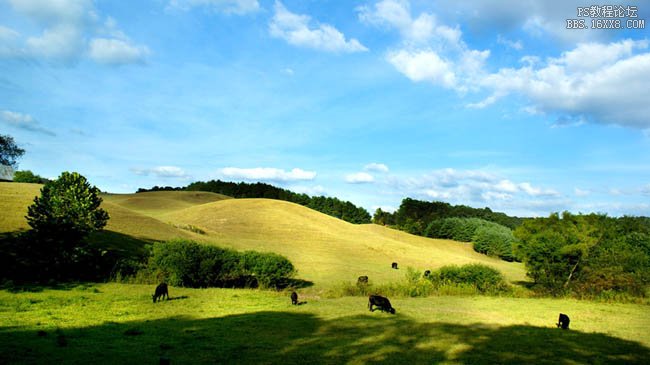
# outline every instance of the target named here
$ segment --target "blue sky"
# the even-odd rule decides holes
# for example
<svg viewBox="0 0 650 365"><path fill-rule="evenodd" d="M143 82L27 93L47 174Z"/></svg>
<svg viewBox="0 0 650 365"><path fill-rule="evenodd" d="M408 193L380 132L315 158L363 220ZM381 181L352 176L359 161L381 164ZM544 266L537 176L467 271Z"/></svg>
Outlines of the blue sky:
<svg viewBox="0 0 650 365"><path fill-rule="evenodd" d="M104 191L124 193L155 185L181 186L197 180L262 181L305 193L340 197L373 211L378 207L393 211L404 197L483 207L523 216L543 216L555 211L650 215L650 73L649 24L643 29L566 29L566 19L583 19L589 28L592 18L578 16L578 8L594 4L577 1L408 1L404 0L358 1L177 0L129 1L0 0L0 134L10 134L27 152L18 167L52 178L64 171L78 171ZM650 4L630 0L601 3L622 11L622 23L650 19Z"/></svg>

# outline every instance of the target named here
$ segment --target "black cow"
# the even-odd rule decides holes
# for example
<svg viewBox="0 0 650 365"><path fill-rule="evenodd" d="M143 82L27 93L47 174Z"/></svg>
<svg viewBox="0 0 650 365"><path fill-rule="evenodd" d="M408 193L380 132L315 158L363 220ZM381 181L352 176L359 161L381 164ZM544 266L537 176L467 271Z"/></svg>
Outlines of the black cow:
<svg viewBox="0 0 650 365"><path fill-rule="evenodd" d="M398 264L395 262L393 262L391 266L393 270L394 269L398 269Z"/></svg>
<svg viewBox="0 0 650 365"><path fill-rule="evenodd" d="M296 292L295 291L291 293L291 297L292 305L297 305L298 303L298 296Z"/></svg>
<svg viewBox="0 0 650 365"><path fill-rule="evenodd" d="M560 313L558 323L556 324L558 328L567 329L569 329L569 326L570 320L568 316L566 314Z"/></svg>
<svg viewBox="0 0 650 365"><path fill-rule="evenodd" d="M425 272L424 270L424 277L429 277L431 273L431 272L430 270L426 270Z"/></svg>
<svg viewBox="0 0 650 365"><path fill-rule="evenodd" d="M166 297L167 300L169 300L168 289L168 287L166 283L161 283L156 287L154 296L152 294L153 302L154 304L160 297L160 301L161 300Z"/></svg>
<svg viewBox="0 0 650 365"><path fill-rule="evenodd" d="M358 278L357 285L367 285L368 283L368 276L359 276Z"/></svg>
<svg viewBox="0 0 650 365"><path fill-rule="evenodd" d="M379 309L382 311L388 312L395 315L395 310L392 306L390 302L387 298L377 295L370 295L368 305L369 310L374 312L374 310ZM375 306L378 308L373 309L373 306Z"/></svg>

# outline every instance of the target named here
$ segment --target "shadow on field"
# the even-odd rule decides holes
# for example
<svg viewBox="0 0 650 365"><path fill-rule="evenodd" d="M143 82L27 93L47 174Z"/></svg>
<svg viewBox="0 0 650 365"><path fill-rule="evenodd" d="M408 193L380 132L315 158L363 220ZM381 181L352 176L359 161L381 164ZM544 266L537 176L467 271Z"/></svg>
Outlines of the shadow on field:
<svg viewBox="0 0 650 365"><path fill-rule="evenodd" d="M121 257L137 257L146 254L146 245L156 242L155 240L140 238L109 230L101 230L91 234L88 240L94 247L96 247L113 251L116 256Z"/></svg>
<svg viewBox="0 0 650 365"><path fill-rule="evenodd" d="M358 315L329 320L323 320L311 314L283 312L260 312L200 320L178 317L150 321L118 323L108 322L100 326L62 330L33 328L29 330L13 327L0 328L0 362L15 363L157 363L160 357L170 358L172 364L222 363L233 364L264 363L299 364L311 363L334 364L348 363L367 364L383 363L392 364L428 364L446 362L457 364L516 364L525 363L548 364L636 364L646 363L650 356L650 349L636 343L607 335L519 325L503 327L441 323L417 323L405 317L385 315Z"/></svg>

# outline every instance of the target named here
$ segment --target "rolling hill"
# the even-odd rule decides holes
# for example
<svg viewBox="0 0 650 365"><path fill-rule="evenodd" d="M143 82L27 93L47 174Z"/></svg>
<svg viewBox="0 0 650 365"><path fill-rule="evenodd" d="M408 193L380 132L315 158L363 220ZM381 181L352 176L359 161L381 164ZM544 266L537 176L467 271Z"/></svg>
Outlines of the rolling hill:
<svg viewBox="0 0 650 365"><path fill-rule="evenodd" d="M451 264L484 263L501 271L511 281L526 280L523 264L506 262L474 252L470 244L420 237L374 224L354 225L299 205L283 201L264 199L232 199L215 193L179 191L162 191L134 194L102 194L103 201L102 207L108 211L111 218L106 228L108 232L95 239L117 249L136 249L119 246L137 245L133 240L140 242L156 241L177 238L188 238L204 243L234 248L238 250L254 250L279 253L288 257L298 269L298 277L315 283L316 288L328 287L343 281L355 281L359 275L368 275L374 283L402 280L407 265L419 270L432 269ZM0 232L8 232L28 228L24 216L34 196L39 193L40 184L0 183L0 209L3 213L0 222ZM198 234L185 229L189 224L204 230L206 234ZM401 270L390 270L391 262L398 262Z"/></svg>

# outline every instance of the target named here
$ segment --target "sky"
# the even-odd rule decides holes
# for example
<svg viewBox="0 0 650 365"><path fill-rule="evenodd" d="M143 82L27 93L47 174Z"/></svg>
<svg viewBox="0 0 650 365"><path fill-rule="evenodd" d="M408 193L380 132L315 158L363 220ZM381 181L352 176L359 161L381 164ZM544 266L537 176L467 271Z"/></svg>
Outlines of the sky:
<svg viewBox="0 0 650 365"><path fill-rule="evenodd" d="M17 168L55 179L62 171L78 171L104 192L131 193L140 187L175 186L212 179L253 182L260 181L307 194L337 197L374 211L378 208L393 212L405 197L485 207L519 216L543 216L560 211L650 216L650 23L650 3L639 1L502 1L402 0L358 1L190 0L113 1L93 0L0 0L0 134L11 135L26 152ZM567 29L567 24L579 24L586 29Z"/></svg>

